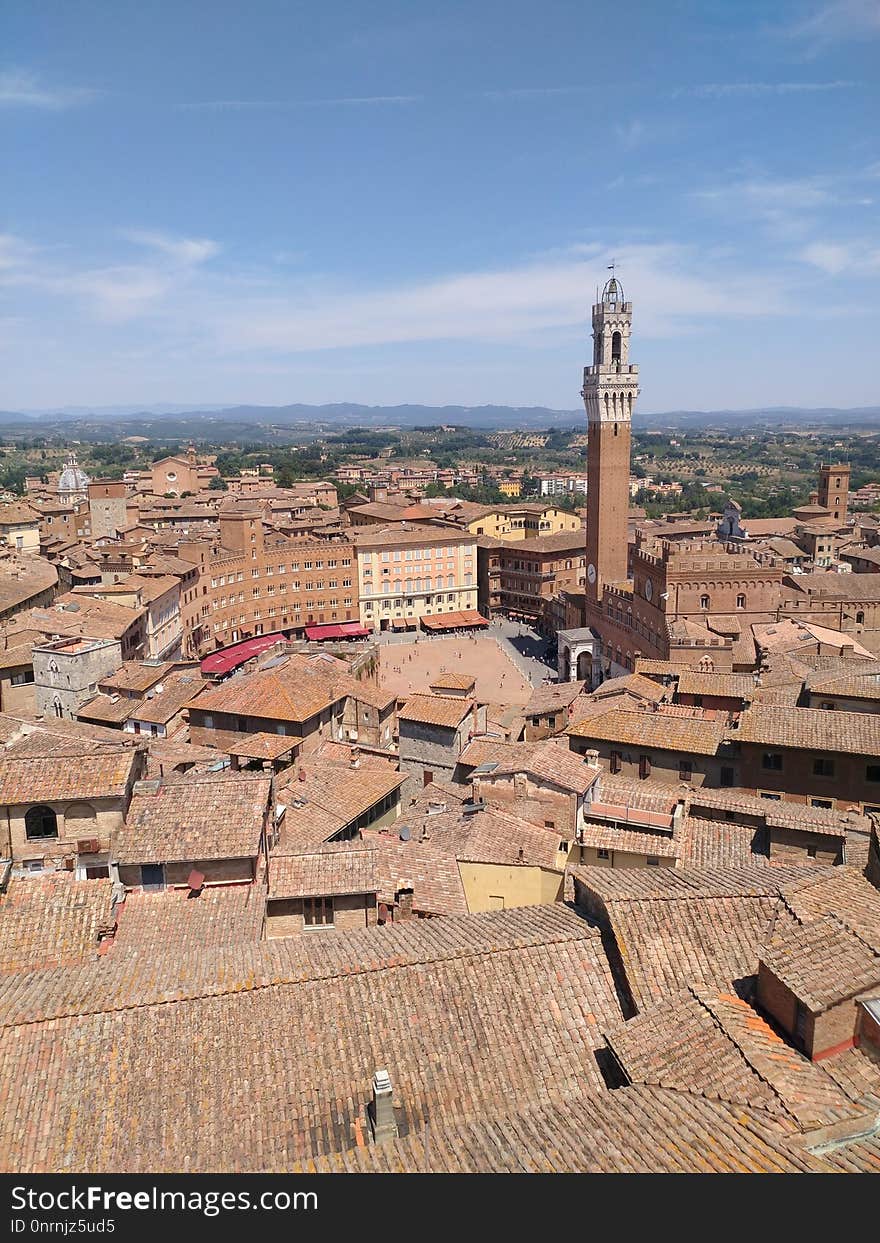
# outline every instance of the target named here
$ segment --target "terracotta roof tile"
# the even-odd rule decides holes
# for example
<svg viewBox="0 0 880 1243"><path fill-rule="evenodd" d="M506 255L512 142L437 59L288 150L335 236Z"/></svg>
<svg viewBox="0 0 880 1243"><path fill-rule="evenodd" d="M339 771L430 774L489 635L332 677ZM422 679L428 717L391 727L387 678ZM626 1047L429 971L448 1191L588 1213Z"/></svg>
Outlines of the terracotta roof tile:
<svg viewBox="0 0 880 1243"><path fill-rule="evenodd" d="M524 1106L554 1098L577 1098L603 1087L593 1054L599 1031L617 1021L620 1011L599 934L561 905L410 922L341 937L288 938L262 946L199 953L109 954L90 974L83 969L28 977L26 986L0 997L0 1009L31 1017L0 1050L0 1072L11 1089L0 1104L0 1143L22 1170L156 1170L289 1170L294 1164L355 1146L357 1133L369 1128L366 1109L374 1069L388 1065L403 1125L413 1131L442 1116L482 1120L518 1101ZM99 1094L106 1109L73 1108ZM144 1094L143 1085L161 1075L163 1091ZM260 1066L244 1089L242 1066ZM41 1065L39 1077L19 1073L24 1065ZM38 1018L58 1011L68 1016L47 1024ZM193 1083L211 1084L211 1091L193 1092Z"/></svg>
<svg viewBox="0 0 880 1243"><path fill-rule="evenodd" d="M122 798L131 777L134 763L134 753L129 749L86 751L82 744L64 748L66 754L59 754L62 748L42 745L31 739L30 754L23 754L23 748L8 749L0 759L0 804L7 806L29 804L41 801L52 802L60 800ZM33 754L37 747L43 754Z"/></svg>
<svg viewBox="0 0 880 1243"><path fill-rule="evenodd" d="M843 753L874 757L880 756L880 715L860 712L829 711L820 709L798 708L792 711L781 707L754 705L740 716L738 727L730 731L729 737L740 742L824 752Z"/></svg>
<svg viewBox="0 0 880 1243"><path fill-rule="evenodd" d="M694 670L682 670L678 680L678 693L708 696L717 696L744 700L751 698L755 687L754 679L751 674L704 673Z"/></svg>
<svg viewBox="0 0 880 1243"><path fill-rule="evenodd" d="M472 712L474 701L470 699L420 694L410 696L398 714L398 720L402 723L411 721L415 723L456 729L468 714Z"/></svg>
<svg viewBox="0 0 880 1243"><path fill-rule="evenodd" d="M880 955L833 916L829 915L804 924L795 924L766 942L761 951L761 961L794 995L810 1012L817 1013L860 992L880 985Z"/></svg>
<svg viewBox="0 0 880 1243"><path fill-rule="evenodd" d="M216 859L251 858L258 854L266 809L272 787L271 778L249 773L226 773L166 778L153 790L154 783L139 783L134 792L124 825L114 836L113 857L120 864L136 864L146 862L194 862Z"/></svg>
<svg viewBox="0 0 880 1243"><path fill-rule="evenodd" d="M182 953L197 949L210 949L242 943L258 944L261 940L265 914L265 889L257 885L206 886L195 898L187 889L167 889L158 893L138 891L130 892L116 909L117 929L110 952L115 955L130 951L146 954L167 952L172 945Z"/></svg>
<svg viewBox="0 0 880 1243"><path fill-rule="evenodd" d="M639 1173L786 1172L828 1170L822 1160L788 1147L790 1132L781 1120L762 1111L710 1101L690 1093L640 1086L597 1095L587 1093L500 1115L462 1120L454 1113L432 1119L430 1133L419 1129L398 1140L346 1150L300 1168L321 1172L550 1173Z"/></svg>
<svg viewBox="0 0 880 1243"><path fill-rule="evenodd" d="M111 931L114 925L112 887L109 880L78 881L67 875L52 877L28 877L12 880L6 893L0 896L0 973L23 972L52 967L68 967L98 957L98 933Z"/></svg>
<svg viewBox="0 0 880 1243"><path fill-rule="evenodd" d="M708 755L715 755L725 735L725 728L719 723L711 720L683 717L671 717L665 714L617 709L572 725L565 732L570 736L651 748Z"/></svg>
<svg viewBox="0 0 880 1243"><path fill-rule="evenodd" d="M269 899L276 899L363 894L376 894L379 888L379 877L375 850L343 849L339 850L283 856L271 855L269 863Z"/></svg>

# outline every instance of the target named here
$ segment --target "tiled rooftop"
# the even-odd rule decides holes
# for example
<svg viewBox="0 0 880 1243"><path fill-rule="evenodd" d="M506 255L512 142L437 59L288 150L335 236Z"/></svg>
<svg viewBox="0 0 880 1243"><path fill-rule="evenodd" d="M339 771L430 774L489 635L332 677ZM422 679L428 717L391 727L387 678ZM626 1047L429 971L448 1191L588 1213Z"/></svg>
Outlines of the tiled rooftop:
<svg viewBox="0 0 880 1243"><path fill-rule="evenodd" d="M717 1100L763 1109L774 1115L785 1113L800 1127L811 1128L830 1124L862 1112L820 1065L814 1064L787 1044L750 1005L733 993L705 989L683 990L664 999L606 1035L607 1041L630 1081L695 1092Z"/></svg>
<svg viewBox="0 0 880 1243"><path fill-rule="evenodd" d="M804 924L790 924L782 933L771 938L761 949L760 959L775 976L780 979L797 999L814 1014L863 991L880 985L880 955L836 918L829 915Z"/></svg>
<svg viewBox="0 0 880 1243"><path fill-rule="evenodd" d="M255 857L258 853L265 812L272 785L270 778L251 773L194 775L164 779L155 791L152 783L140 783L134 792L124 825L114 836L113 857L120 864L186 862Z"/></svg>
<svg viewBox="0 0 880 1243"><path fill-rule="evenodd" d="M112 887L109 880L74 880L71 874L49 877L28 877L11 880L7 893L0 895L0 973L27 972L50 967L67 968L98 956L98 932L110 932L113 927Z"/></svg>
<svg viewBox="0 0 880 1243"><path fill-rule="evenodd" d="M718 722L698 718L672 716L656 712L615 709L600 716L589 718L581 723L574 722L565 732L569 736L650 748L695 754L715 755L724 737L724 727Z"/></svg>
<svg viewBox="0 0 880 1243"><path fill-rule="evenodd" d="M422 694L410 695L397 717L401 723L408 722L442 727L455 730L474 707L472 699Z"/></svg>
<svg viewBox="0 0 880 1243"><path fill-rule="evenodd" d="M269 863L269 898L274 900L315 896L332 896L378 893L379 885L376 851L344 848L339 850L283 856L271 855Z"/></svg>
<svg viewBox="0 0 880 1243"><path fill-rule="evenodd" d="M728 1106L691 1093L641 1086L600 1094L585 1092L514 1112L510 1101L505 1113L460 1121L454 1113L432 1118L430 1132L418 1129L405 1137L374 1146L356 1147L298 1168L308 1172L563 1173L721 1173L822 1171L828 1164L788 1145L790 1130L762 1110Z"/></svg>
<svg viewBox="0 0 880 1243"><path fill-rule="evenodd" d="M92 969L32 976L14 992L0 988L0 1007L7 1019L30 1017L0 1049L0 1071L10 1089L0 1105L0 1146L15 1153L19 1170L288 1170L296 1163L353 1147L369 1128L366 1111L373 1071L388 1066L402 1125L415 1132L430 1118L484 1119L516 1102L523 1107L603 1090L593 1053L600 1031L619 1021L619 1006L598 933L562 905L406 923L336 938L289 938L251 949L109 955ZM39 1078L15 1072L25 1064L42 1065ZM143 1084L160 1079L163 1091L144 1093ZM101 1099L102 1109L74 1108L90 1099ZM59 1011L67 1016L49 1024L39 1018ZM246 1065L259 1066L260 1074L242 1077ZM194 1093L195 1082L212 1088Z"/></svg>
<svg viewBox="0 0 880 1243"><path fill-rule="evenodd" d="M265 911L265 888L258 885L207 886L195 897L186 889L168 889L158 893L134 891L127 894L124 902L117 907L117 929L111 952L115 955L129 950L144 954L168 952L169 947L175 947L182 953L244 943L256 944L261 940Z"/></svg>
<svg viewBox="0 0 880 1243"><path fill-rule="evenodd" d="M49 802L122 798L130 779L134 762L133 752L129 748L89 750L81 743L63 748L42 744L31 735L28 739L30 754L24 754L24 747L9 748L0 759L0 804L7 806Z"/></svg>
<svg viewBox="0 0 880 1243"><path fill-rule="evenodd" d="M815 751L820 753L831 752L873 757L880 757L880 714L801 708L793 710L775 706L754 705L739 717L738 728L731 730L729 736L739 742Z"/></svg>

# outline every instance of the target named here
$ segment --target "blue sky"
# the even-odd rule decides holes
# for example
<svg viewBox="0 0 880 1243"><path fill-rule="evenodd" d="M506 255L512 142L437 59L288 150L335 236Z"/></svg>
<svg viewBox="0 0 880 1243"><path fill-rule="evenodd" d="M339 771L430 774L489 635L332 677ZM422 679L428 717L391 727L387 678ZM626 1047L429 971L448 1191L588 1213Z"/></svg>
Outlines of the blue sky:
<svg viewBox="0 0 880 1243"><path fill-rule="evenodd" d="M573 0L275 0L79 1L3 0L0 20L0 408L157 403L400 402L577 406L591 301L612 257L635 309L634 358L642 366L642 410L876 404L880 326L880 0L632 0L628 4Z"/></svg>

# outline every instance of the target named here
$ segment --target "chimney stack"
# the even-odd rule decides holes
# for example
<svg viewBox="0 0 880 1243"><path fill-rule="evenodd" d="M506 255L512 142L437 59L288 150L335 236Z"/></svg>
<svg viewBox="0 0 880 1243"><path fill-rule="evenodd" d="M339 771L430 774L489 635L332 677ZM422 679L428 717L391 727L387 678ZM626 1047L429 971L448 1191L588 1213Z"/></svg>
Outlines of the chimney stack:
<svg viewBox="0 0 880 1243"><path fill-rule="evenodd" d="M599 762L599 752L595 749L587 749L584 754L584 761L587 766L594 769L598 769L600 767Z"/></svg>
<svg viewBox="0 0 880 1243"><path fill-rule="evenodd" d="M392 1103L393 1089L387 1069L376 1069L372 1082L372 1104L370 1120L372 1125L374 1142L379 1143L397 1137L398 1131Z"/></svg>
<svg viewBox="0 0 880 1243"><path fill-rule="evenodd" d="M358 769L360 765L360 749L356 746L352 746L350 749L350 769Z"/></svg>
<svg viewBox="0 0 880 1243"><path fill-rule="evenodd" d="M409 880L401 880L398 884L396 898L398 909L396 919L402 921L408 920L413 918L413 899L414 893L412 885Z"/></svg>

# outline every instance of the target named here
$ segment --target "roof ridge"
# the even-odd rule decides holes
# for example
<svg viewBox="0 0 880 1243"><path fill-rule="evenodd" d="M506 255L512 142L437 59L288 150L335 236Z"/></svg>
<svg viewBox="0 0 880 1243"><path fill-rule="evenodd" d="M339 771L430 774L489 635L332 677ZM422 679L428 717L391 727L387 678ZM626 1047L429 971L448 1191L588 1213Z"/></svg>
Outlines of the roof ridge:
<svg viewBox="0 0 880 1243"><path fill-rule="evenodd" d="M798 1119L795 1114L791 1112L784 1098L773 1081L769 1079L756 1067L747 1054L743 1046L736 1036L729 1032L712 1009L699 995L693 986L689 986L695 997L711 1017L714 1023L736 1050L750 1071L763 1083L768 1087L779 1102L785 1114L797 1123ZM751 1006L740 998L736 996L736 1000L762 1022L773 1035L772 1029ZM780 1044L785 1045L785 1042L780 1039Z"/></svg>

